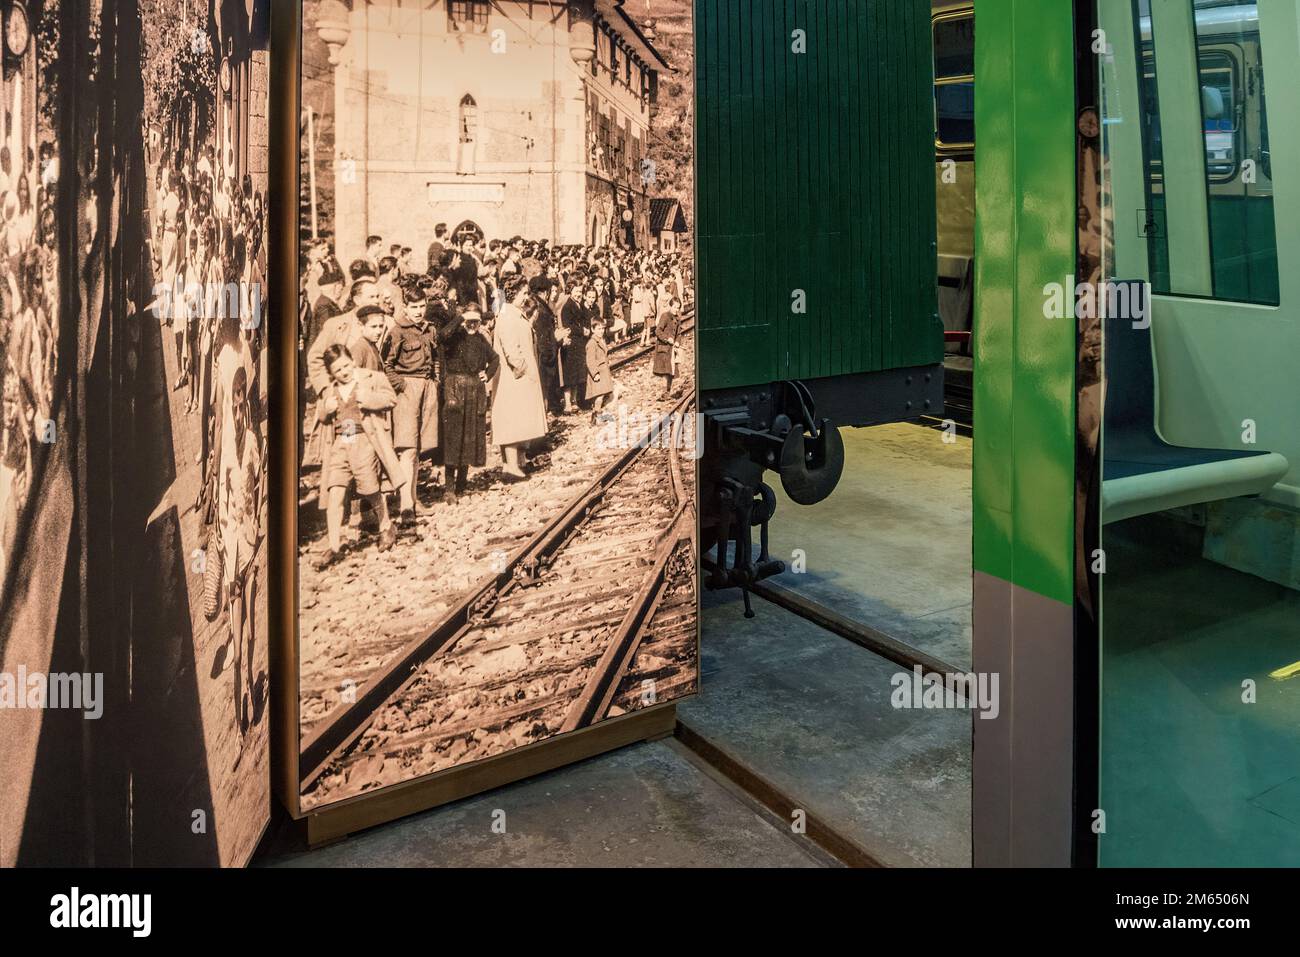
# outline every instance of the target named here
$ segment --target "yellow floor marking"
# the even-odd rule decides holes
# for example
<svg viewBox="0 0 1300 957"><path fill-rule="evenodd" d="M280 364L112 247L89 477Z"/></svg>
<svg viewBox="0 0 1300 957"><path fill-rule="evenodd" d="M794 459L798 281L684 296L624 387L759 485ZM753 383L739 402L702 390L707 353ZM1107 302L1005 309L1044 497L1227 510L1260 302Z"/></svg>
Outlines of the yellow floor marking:
<svg viewBox="0 0 1300 957"><path fill-rule="evenodd" d="M1300 675L1300 662L1297 662L1276 670L1270 673L1270 678L1281 680L1285 680Z"/></svg>

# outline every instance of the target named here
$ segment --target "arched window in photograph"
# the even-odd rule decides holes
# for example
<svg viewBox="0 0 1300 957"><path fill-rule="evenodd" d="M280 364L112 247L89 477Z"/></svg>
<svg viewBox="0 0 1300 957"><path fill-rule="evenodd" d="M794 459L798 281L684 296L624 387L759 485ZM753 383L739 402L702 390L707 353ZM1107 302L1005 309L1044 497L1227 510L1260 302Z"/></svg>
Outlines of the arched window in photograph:
<svg viewBox="0 0 1300 957"><path fill-rule="evenodd" d="M473 97L467 93L460 102L458 123L459 137L458 160L458 172L462 174L472 174L475 170L475 162L478 120L477 104Z"/></svg>
<svg viewBox="0 0 1300 957"><path fill-rule="evenodd" d="M476 137L477 125L477 107L476 102L471 95L465 94L460 103L460 143L473 143Z"/></svg>
<svg viewBox="0 0 1300 957"><path fill-rule="evenodd" d="M456 227L451 234L451 245L458 250L467 238L479 243L484 237L484 231L473 220L465 220Z"/></svg>

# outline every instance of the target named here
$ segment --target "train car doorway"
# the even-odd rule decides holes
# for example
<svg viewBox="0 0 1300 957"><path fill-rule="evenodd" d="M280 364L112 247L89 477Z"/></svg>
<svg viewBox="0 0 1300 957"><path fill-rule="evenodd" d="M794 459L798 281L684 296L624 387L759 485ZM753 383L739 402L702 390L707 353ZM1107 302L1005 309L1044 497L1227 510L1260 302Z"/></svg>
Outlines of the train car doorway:
<svg viewBox="0 0 1300 957"><path fill-rule="evenodd" d="M819 3L812 23L777 3L758 4L748 20L719 13L701 24L700 119L700 374L706 438L701 474L703 576L700 695L678 707L681 739L844 861L892 866L968 866L971 862L971 725L975 708L996 709L996 690L972 674L972 349L974 258L974 9L972 3L895 1L856 7L839 21ZM714 70L708 51L752 49L775 54ZM837 44L818 42L833 21ZM751 118L743 108L752 100L765 108Z"/></svg>
<svg viewBox="0 0 1300 957"><path fill-rule="evenodd" d="M975 4L969 0L933 0L934 85L937 230L937 292L945 339L945 402L947 415L964 428L973 426L973 394L974 358L973 352L975 259Z"/></svg>

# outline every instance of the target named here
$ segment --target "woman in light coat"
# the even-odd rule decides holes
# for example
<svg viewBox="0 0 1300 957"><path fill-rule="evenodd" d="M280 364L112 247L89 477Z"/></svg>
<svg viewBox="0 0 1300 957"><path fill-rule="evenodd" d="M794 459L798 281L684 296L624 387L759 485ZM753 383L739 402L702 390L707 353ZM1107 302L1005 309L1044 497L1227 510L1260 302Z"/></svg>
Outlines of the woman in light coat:
<svg viewBox="0 0 1300 957"><path fill-rule="evenodd" d="M164 167L162 171L161 193L158 198L158 227L160 235L160 262L161 282L170 288L178 269L178 218L180 211L180 197L175 189L171 169Z"/></svg>
<svg viewBox="0 0 1300 957"><path fill-rule="evenodd" d="M506 300L495 325L495 347L500 359L500 369L494 384L492 403L492 423L493 443L502 447L506 476L518 480L527 478L520 463L522 445L546 435L547 427L544 402L530 322L526 310L533 309L526 282L520 274L506 277L502 287Z"/></svg>
<svg viewBox="0 0 1300 957"><path fill-rule="evenodd" d="M630 326L632 333L640 333L642 346L648 345L651 332L649 320L651 313L650 297L641 279L639 277L631 284L630 301Z"/></svg>

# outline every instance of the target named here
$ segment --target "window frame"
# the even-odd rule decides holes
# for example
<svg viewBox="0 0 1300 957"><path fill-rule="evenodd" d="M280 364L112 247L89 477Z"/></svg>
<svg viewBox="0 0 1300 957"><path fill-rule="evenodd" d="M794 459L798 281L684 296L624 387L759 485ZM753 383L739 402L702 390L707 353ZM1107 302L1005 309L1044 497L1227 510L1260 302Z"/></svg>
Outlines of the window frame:
<svg viewBox="0 0 1300 957"><path fill-rule="evenodd" d="M489 0L447 0L446 6L449 25L452 32L483 34L487 32L491 7Z"/></svg>
<svg viewBox="0 0 1300 957"><path fill-rule="evenodd" d="M1134 15L1135 65L1139 87L1139 109L1142 121L1142 162L1148 208L1153 205L1153 197L1159 195L1169 203L1163 171L1163 109L1158 92L1158 67L1155 62L1156 34L1154 24L1149 17L1143 15L1139 0L1132 0ZM1243 112L1239 127L1234 116L1234 146L1239 160L1230 177L1218 180L1210 174L1209 159L1205 145L1205 120L1202 101L1199 106L1202 159L1205 168L1204 187L1207 205L1207 240L1209 244L1211 290L1209 294L1191 293L1157 289L1152 278L1150 295L1167 299L1249 307L1262 310L1279 310L1285 300L1281 273L1281 235L1275 218L1273 229L1274 253L1279 271L1278 302L1228 295L1220 293L1214 248L1214 225L1210 208L1212 188L1238 180L1241 170L1241 159L1245 154L1246 117ZM1185 0L1192 7L1198 90L1201 86L1202 62L1207 54L1221 53L1229 58L1237 85L1235 91L1243 96L1244 103L1249 101L1249 91L1245 84L1250 80L1245 48L1238 40L1226 40L1217 47L1232 47L1241 57L1236 61L1226 49L1202 49L1202 37L1195 19L1197 8L1194 0ZM1157 83L1154 108L1161 121L1160 162L1153 162L1149 119L1152 103L1141 94L1151 80ZM1154 274L1154 256L1151 237L1146 237L1149 276ZM1264 79L1261 47L1258 53L1260 73L1254 80L1260 84L1262 100ZM1269 198L1276 216L1277 204L1271 194Z"/></svg>
<svg viewBox="0 0 1300 957"><path fill-rule="evenodd" d="M975 149L975 141L952 143L940 139L939 130L938 87L944 86L975 83L975 74L957 74L941 76L937 75L937 32L941 24L961 20L970 20L974 25L975 9L973 3L932 14L931 33L932 67L934 71L932 101L935 151L940 156L970 153ZM972 48L972 68L974 63L974 52Z"/></svg>

